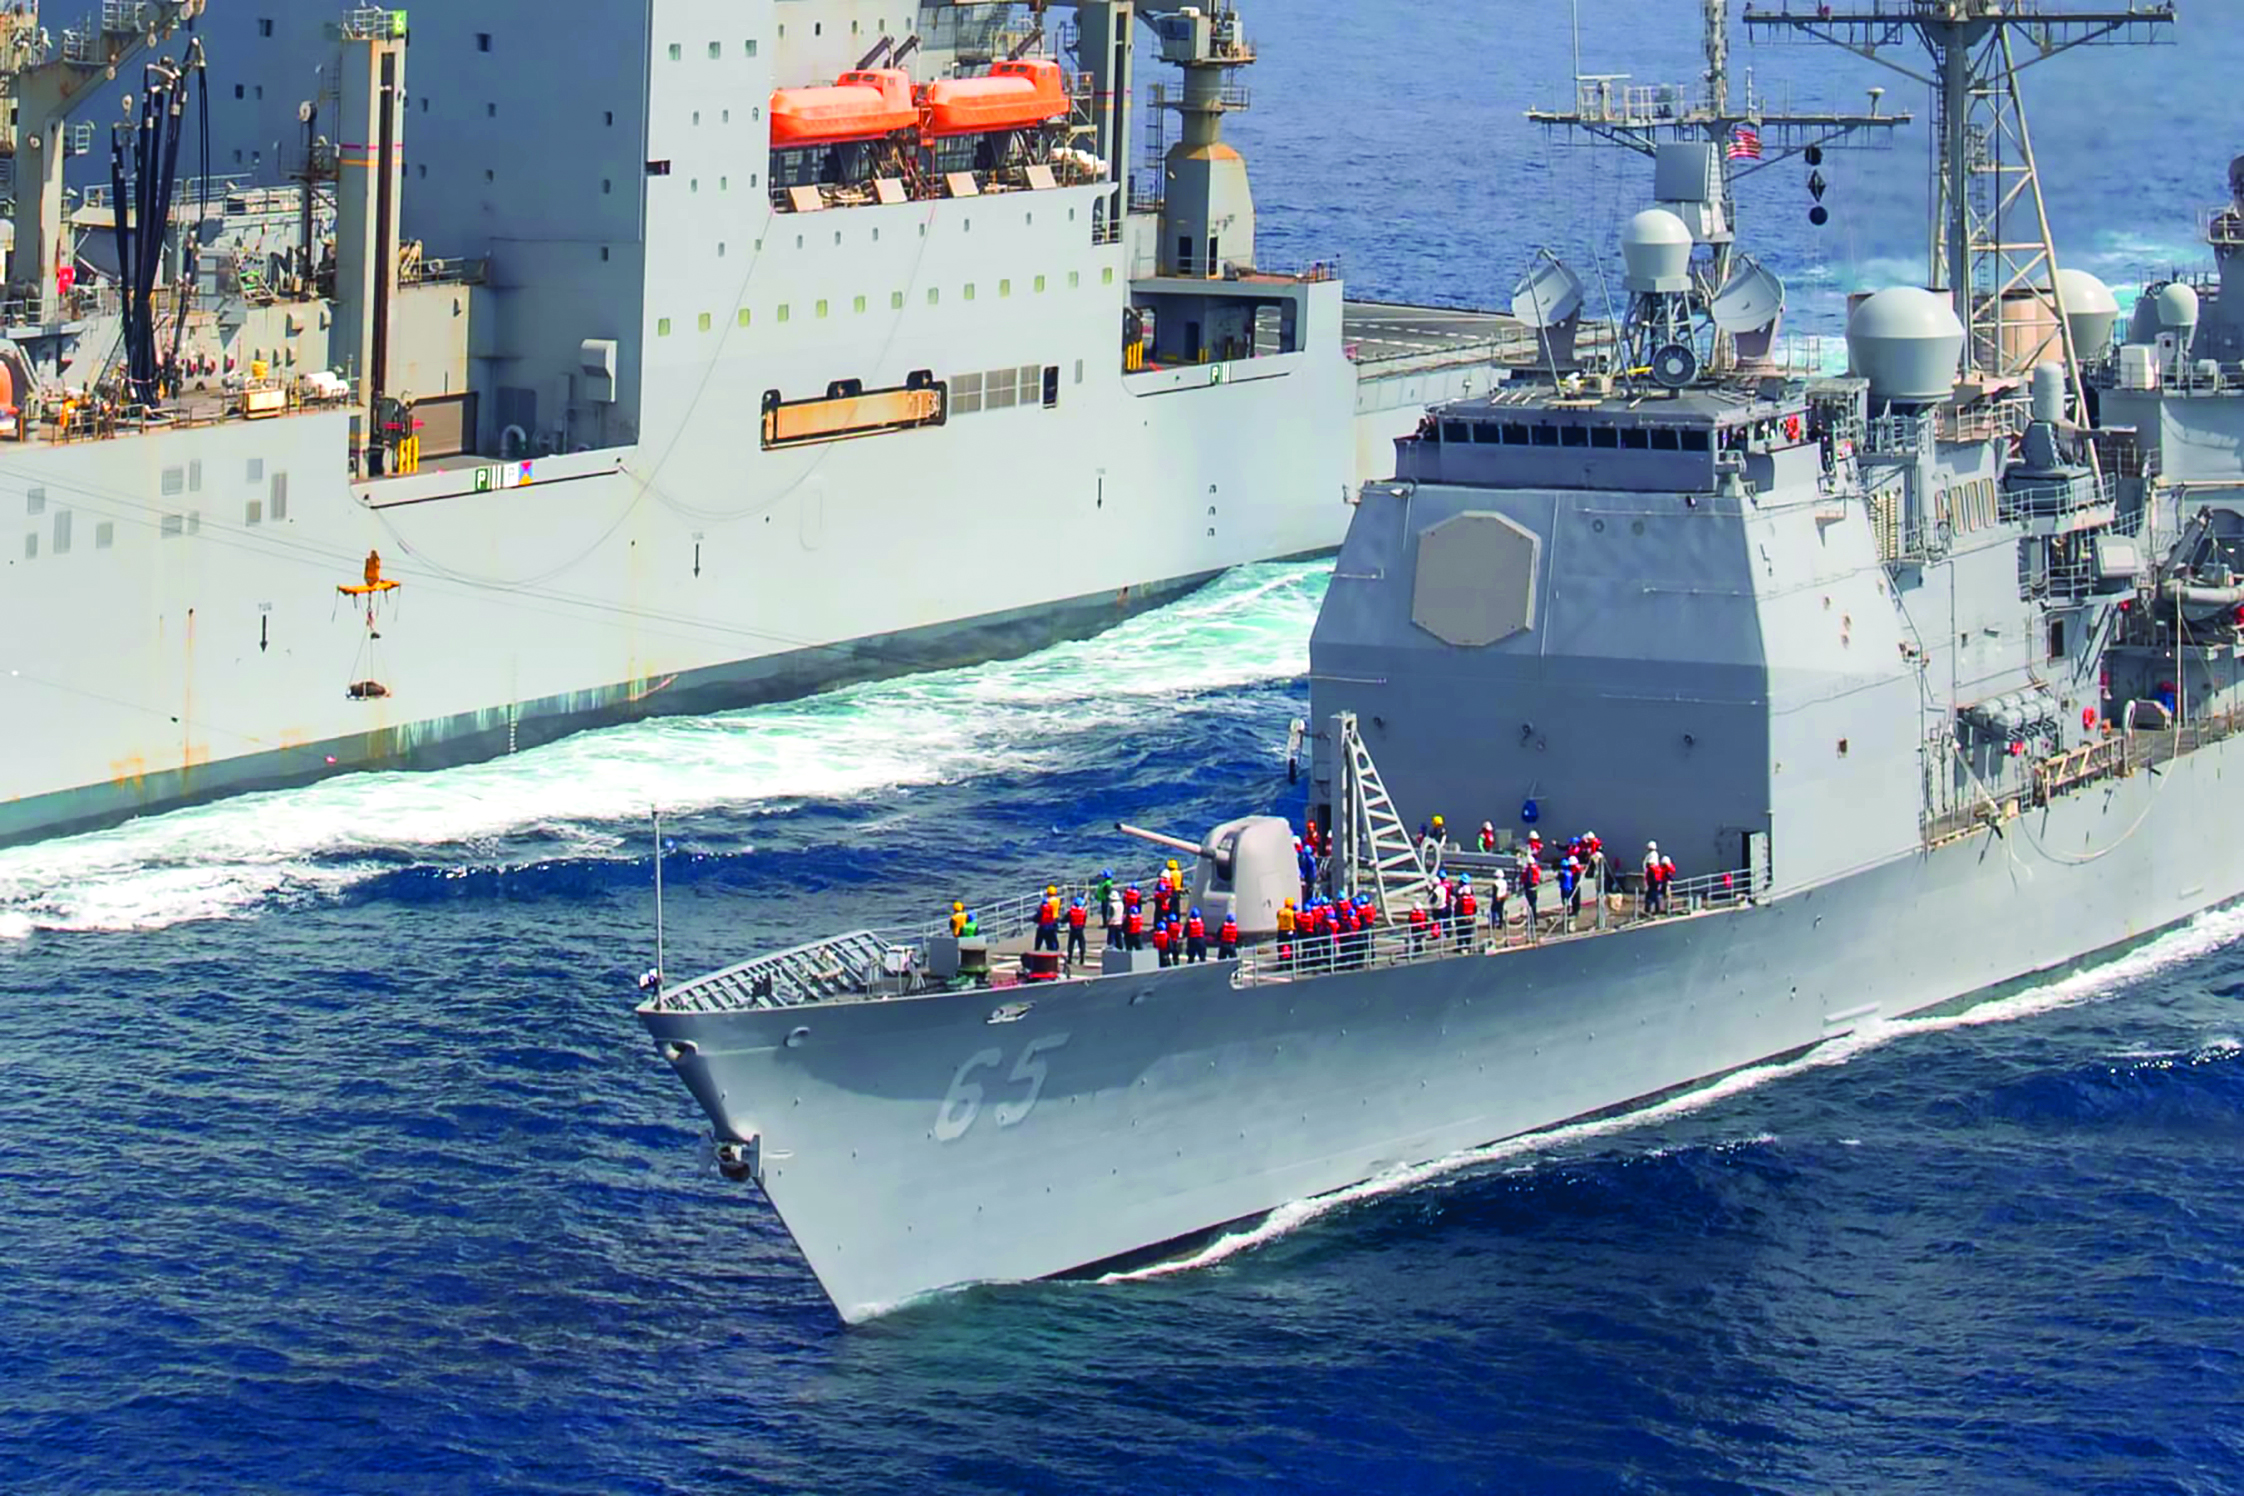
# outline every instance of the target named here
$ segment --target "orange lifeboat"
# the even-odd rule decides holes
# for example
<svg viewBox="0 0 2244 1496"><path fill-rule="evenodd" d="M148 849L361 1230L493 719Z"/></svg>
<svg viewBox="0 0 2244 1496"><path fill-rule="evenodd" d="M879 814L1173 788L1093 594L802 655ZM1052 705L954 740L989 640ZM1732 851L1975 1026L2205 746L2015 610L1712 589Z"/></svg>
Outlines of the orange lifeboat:
<svg viewBox="0 0 2244 1496"><path fill-rule="evenodd" d="M929 135L939 138L1029 127L1066 115L1070 107L1058 62L1048 59L1000 61L988 76L934 82L921 91Z"/></svg>
<svg viewBox="0 0 2244 1496"><path fill-rule="evenodd" d="M919 113L908 74L899 68L845 72L833 86L776 90L770 104L772 147L784 149L878 139L919 125Z"/></svg>

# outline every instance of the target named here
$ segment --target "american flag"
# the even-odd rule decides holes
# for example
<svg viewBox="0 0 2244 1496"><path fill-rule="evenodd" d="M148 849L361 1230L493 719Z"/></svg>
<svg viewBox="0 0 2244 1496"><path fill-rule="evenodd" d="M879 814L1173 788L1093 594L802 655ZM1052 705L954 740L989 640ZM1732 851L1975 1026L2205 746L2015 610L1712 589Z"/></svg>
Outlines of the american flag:
<svg viewBox="0 0 2244 1496"><path fill-rule="evenodd" d="M1732 160L1760 160L1762 156L1761 142L1757 130L1750 125L1741 123L1734 127L1727 149L1727 159Z"/></svg>

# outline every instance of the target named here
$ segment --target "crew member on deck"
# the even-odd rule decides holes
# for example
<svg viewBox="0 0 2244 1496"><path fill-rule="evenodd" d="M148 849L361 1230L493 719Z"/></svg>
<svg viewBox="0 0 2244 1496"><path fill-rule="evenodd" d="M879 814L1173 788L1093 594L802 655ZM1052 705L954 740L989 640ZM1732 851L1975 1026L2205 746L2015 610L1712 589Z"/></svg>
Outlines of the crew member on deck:
<svg viewBox="0 0 2244 1496"><path fill-rule="evenodd" d="M1201 910L1196 907L1191 909L1184 928L1188 958L1192 963L1204 963L1207 959L1207 931Z"/></svg>
<svg viewBox="0 0 2244 1496"><path fill-rule="evenodd" d="M1086 929L1088 921L1088 912L1083 897L1076 896L1067 911L1067 954L1070 962L1087 962L1087 946Z"/></svg>
<svg viewBox="0 0 2244 1496"><path fill-rule="evenodd" d="M1218 931L1218 959L1227 960L1236 959L1238 952L1239 930L1234 913L1227 911Z"/></svg>
<svg viewBox="0 0 2244 1496"><path fill-rule="evenodd" d="M1060 910L1056 886L1047 887L1045 896L1037 909L1035 950L1058 952L1060 948L1059 935Z"/></svg>
<svg viewBox="0 0 2244 1496"><path fill-rule="evenodd" d="M953 938L961 937L967 918L966 911L962 901L954 901L950 918L950 927Z"/></svg>

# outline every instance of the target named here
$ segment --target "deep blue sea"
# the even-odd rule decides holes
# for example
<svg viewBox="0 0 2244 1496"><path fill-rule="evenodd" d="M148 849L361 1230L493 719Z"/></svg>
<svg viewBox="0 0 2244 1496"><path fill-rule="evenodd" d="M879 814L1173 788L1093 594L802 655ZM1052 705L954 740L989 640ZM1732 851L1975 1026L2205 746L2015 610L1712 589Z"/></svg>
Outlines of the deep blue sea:
<svg viewBox="0 0 2244 1496"><path fill-rule="evenodd" d="M1098 833L1118 816L1190 832L1239 810L1292 806L1281 763L1322 569L1255 567L1112 636L1015 663L856 689L796 705L591 734L509 762L429 776L360 776L0 855L0 1493L168 1492L2204 1492L2244 1491L2244 914L2216 912L2098 967L1948 1018L1891 1023L1797 1064L1278 1217L1187 1262L1127 1281L978 1289L845 1332L754 1193L716 1175L700 1115L632 1019L632 977L651 962L648 802L668 807L670 967L696 970L808 932L927 914L958 889L1020 889L1124 851ZM1545 146L1517 110L1563 93L1571 42L1559 0L1441 6L1272 0L1246 13L1265 53L1234 135L1258 170L1266 259L1342 258L1360 291L1395 299L1499 305L1535 244L1591 255L1646 195L1635 161ZM2244 9L2188 0L2181 47L2061 57L2028 76L2058 235L2069 257L2126 286L2180 261L2244 134L2225 123L2244 62ZM1800 167L1754 178L1747 231L1795 287L1795 326L1835 332L1843 291L1919 273L1923 131L1888 152L1827 162L1833 224L1810 230ZM1695 3L1583 0L1584 67L1648 78L1696 72ZM1762 87L1849 104L1878 76L1861 61L1788 48L1744 54ZM1896 80L1887 108L1924 107Z"/></svg>

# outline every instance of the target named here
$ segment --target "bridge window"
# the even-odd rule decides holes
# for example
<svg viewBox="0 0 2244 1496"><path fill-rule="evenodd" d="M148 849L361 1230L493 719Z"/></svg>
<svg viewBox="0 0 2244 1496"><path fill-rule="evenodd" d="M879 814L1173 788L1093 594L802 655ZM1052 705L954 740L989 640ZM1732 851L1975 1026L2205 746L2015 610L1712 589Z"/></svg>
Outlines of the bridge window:
<svg viewBox="0 0 2244 1496"><path fill-rule="evenodd" d="M1671 429L1659 428L1651 432L1651 449L1657 451L1676 451L1680 449L1679 433Z"/></svg>
<svg viewBox="0 0 2244 1496"><path fill-rule="evenodd" d="M1701 430L1688 430L1680 433L1682 450L1702 453L1710 450L1710 442L1708 433Z"/></svg>
<svg viewBox="0 0 2244 1496"><path fill-rule="evenodd" d="M1586 428L1569 425L1559 428L1560 444L1565 447L1579 448L1588 446L1588 434Z"/></svg>
<svg viewBox="0 0 2244 1496"><path fill-rule="evenodd" d="M1558 431L1553 425L1539 424L1531 428L1531 445L1542 447L1556 446L1558 442Z"/></svg>
<svg viewBox="0 0 2244 1496"><path fill-rule="evenodd" d="M1501 427L1502 440L1505 444L1518 445L1528 445L1530 440L1529 427L1523 423L1506 423Z"/></svg>
<svg viewBox="0 0 2244 1496"><path fill-rule="evenodd" d="M1440 440L1445 443L1463 444L1470 441L1470 432L1466 422L1454 420L1444 420L1440 427Z"/></svg>
<svg viewBox="0 0 2244 1496"><path fill-rule="evenodd" d="M1600 426L1590 428L1590 445L1594 448L1611 449L1618 447L1618 435L1615 428Z"/></svg>
<svg viewBox="0 0 2244 1496"><path fill-rule="evenodd" d="M1474 423L1471 428L1473 442L1477 444L1498 444L1501 439L1501 429L1497 424L1485 423Z"/></svg>
<svg viewBox="0 0 2244 1496"><path fill-rule="evenodd" d="M1647 449L1650 445L1649 433L1642 428L1622 428L1620 435L1622 449L1639 450Z"/></svg>

